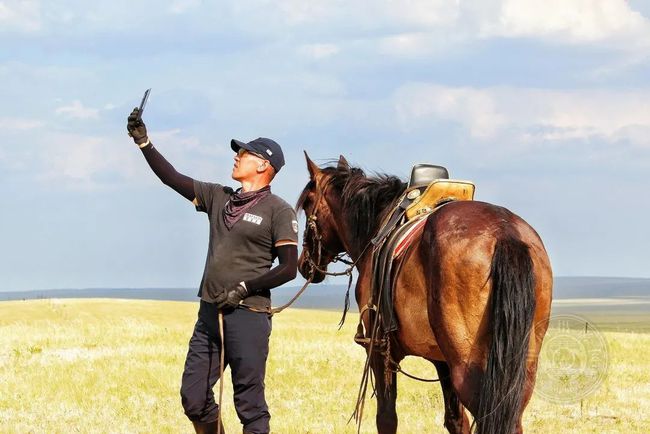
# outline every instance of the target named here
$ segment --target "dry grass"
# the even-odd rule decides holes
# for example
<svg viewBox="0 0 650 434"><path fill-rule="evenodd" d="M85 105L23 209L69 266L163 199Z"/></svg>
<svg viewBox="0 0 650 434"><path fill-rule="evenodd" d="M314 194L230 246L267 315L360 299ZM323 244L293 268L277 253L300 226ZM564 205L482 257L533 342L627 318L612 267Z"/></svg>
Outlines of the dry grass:
<svg viewBox="0 0 650 434"><path fill-rule="evenodd" d="M187 344L196 315L195 303L121 300L39 300L0 303L0 431L4 433L96 433L191 433L192 429L182 412L178 390ZM347 422L352 410L364 357L363 350L351 341L357 317L351 314L343 330L337 332L338 313L306 310L289 310L274 318L267 382L267 396L272 414L272 428L275 433L354 433L355 427ZM609 374L601 389L581 403L558 406L535 396L526 413L525 424L527 432L626 433L650 433L647 415L650 405L650 334L605 332L610 358ZM399 376L398 409L401 433L445 432L442 427L443 405L439 386L421 383ZM224 416L227 432L240 432L240 426L232 407L230 383L226 381ZM403 365L421 376L435 376L435 369L425 361L413 359ZM362 431L375 433L373 401L369 399Z"/></svg>

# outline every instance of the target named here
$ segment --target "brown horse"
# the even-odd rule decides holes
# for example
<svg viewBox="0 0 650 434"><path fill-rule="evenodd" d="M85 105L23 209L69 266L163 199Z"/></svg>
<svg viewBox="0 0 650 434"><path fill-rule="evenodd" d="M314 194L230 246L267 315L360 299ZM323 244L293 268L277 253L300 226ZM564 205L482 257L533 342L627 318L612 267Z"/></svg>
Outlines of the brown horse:
<svg viewBox="0 0 650 434"><path fill-rule="evenodd" d="M439 375L445 404L444 424L450 433L469 433L471 428L464 408L473 416L477 434L522 433L522 414L532 394L540 349L548 324L552 294L552 271L544 246L535 230L519 217L505 208L478 201L460 201L447 204L429 216L422 232L408 251L395 281L394 307L399 329L390 338L390 355L396 363L408 355L423 357L433 363ZM366 306L370 297L372 268L370 241L394 203L406 189L406 184L396 177L385 175L369 177L359 168L351 167L342 156L336 165L319 169L305 153L310 179L298 200L297 209L303 209L308 218L299 266L302 275L316 283L324 280L326 267L339 253L347 252L360 272L355 288L359 308ZM396 398L396 372L385 373L383 356L369 354L369 364L374 374L378 404L376 420L378 433L395 433L397 429ZM370 330L369 314L361 317L366 330Z"/></svg>

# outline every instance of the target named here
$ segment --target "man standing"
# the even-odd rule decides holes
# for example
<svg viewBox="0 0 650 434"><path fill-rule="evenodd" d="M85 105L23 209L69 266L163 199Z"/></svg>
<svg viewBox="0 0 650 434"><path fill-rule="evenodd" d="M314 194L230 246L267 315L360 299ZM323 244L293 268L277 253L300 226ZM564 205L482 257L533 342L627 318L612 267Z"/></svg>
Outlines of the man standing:
<svg viewBox="0 0 650 434"><path fill-rule="evenodd" d="M264 376L271 328L270 305L270 290L295 278L297 269L297 239L298 225L293 207L270 191L270 182L285 163L281 147L271 139L259 138L247 143L232 139L231 147L235 153L231 177L242 185L237 190L218 184L198 181L177 172L150 142L145 125L139 117L137 107L128 118L127 129L153 171L164 183L192 202L198 211L207 213L210 225L210 234L207 258L198 294L201 298L198 318L190 342L182 379L181 392L182 404L197 433L216 433L221 422L218 418L219 411L212 389L218 380L221 343L218 327L218 309L223 311L225 354L225 364L231 368L235 407L245 433L268 433L270 416L264 394ZM277 256L279 263L275 268L270 267Z"/></svg>

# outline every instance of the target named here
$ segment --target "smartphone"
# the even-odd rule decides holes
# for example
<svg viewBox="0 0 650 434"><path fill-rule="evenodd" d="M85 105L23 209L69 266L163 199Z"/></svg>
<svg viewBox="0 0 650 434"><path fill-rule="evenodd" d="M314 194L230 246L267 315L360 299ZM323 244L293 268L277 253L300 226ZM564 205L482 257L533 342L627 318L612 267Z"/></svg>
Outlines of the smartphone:
<svg viewBox="0 0 650 434"><path fill-rule="evenodd" d="M139 107L138 114L138 120L142 120L141 119L142 114L147 102L151 89L152 88L150 88L146 90L143 96L141 103Z"/></svg>

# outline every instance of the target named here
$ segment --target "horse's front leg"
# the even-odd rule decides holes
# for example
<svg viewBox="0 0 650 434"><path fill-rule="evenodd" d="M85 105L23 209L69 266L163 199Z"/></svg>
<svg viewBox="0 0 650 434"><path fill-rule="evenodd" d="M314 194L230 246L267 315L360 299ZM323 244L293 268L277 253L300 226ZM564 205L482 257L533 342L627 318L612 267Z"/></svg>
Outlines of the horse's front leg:
<svg viewBox="0 0 650 434"><path fill-rule="evenodd" d="M396 372L389 372L390 383L387 387L384 366L384 356L377 354L372 356L371 365L375 380L377 407L376 422L378 434L395 434L397 431L398 418L396 412L397 382Z"/></svg>

